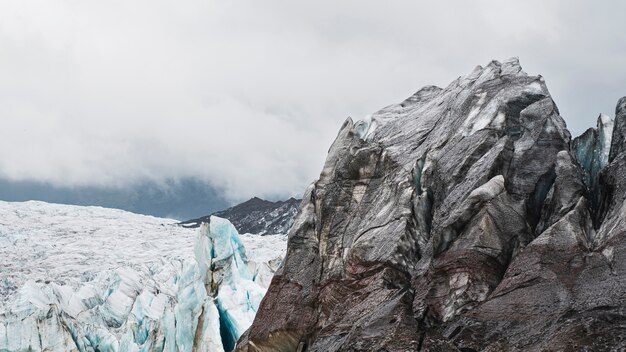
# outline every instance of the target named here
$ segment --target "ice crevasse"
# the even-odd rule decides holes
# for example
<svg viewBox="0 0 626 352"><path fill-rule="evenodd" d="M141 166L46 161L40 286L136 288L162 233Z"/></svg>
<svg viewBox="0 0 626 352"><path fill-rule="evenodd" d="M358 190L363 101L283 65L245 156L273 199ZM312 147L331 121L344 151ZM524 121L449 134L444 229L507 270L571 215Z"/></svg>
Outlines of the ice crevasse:
<svg viewBox="0 0 626 352"><path fill-rule="evenodd" d="M234 226L226 219L211 217L210 222L202 225L196 234L193 259L170 262L160 267L151 267L148 275L132 267L123 266L103 273L96 278L77 287L49 282L27 281L11 298L0 313L0 351L217 351L229 351L233 349L238 338L251 324L278 262L248 261L244 246Z"/></svg>

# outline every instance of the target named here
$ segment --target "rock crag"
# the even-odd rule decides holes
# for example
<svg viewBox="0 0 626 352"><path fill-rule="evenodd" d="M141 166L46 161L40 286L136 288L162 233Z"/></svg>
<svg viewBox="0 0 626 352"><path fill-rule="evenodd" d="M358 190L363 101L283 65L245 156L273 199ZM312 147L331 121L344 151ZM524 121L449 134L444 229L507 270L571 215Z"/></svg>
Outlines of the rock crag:
<svg viewBox="0 0 626 352"><path fill-rule="evenodd" d="M237 351L463 351L625 350L626 346L626 148L626 97L619 101L614 122L606 116L599 117L598 126L573 141L542 77L526 75L515 58L502 62L494 61L451 83L447 88L425 87L401 103L385 107L365 121L346 120L331 148L319 179L307 188L289 235L287 255L273 279L251 327L238 342Z"/></svg>

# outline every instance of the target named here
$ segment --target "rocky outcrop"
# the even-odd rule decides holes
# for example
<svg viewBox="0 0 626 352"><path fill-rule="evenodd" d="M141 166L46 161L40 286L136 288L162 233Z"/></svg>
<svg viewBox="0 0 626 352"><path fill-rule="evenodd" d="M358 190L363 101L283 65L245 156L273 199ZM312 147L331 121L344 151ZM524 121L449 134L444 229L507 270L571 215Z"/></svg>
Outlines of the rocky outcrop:
<svg viewBox="0 0 626 352"><path fill-rule="evenodd" d="M294 218L297 212L301 200L292 198L282 201L273 202L261 199L256 196L247 201L229 208L212 214L219 217L227 219L233 223L233 224L240 233L246 233L263 235L282 234L286 234L293 223ZM195 228L200 226L200 224L209 220L210 216L206 216L201 218L185 221L180 223L181 226L189 228Z"/></svg>
<svg viewBox="0 0 626 352"><path fill-rule="evenodd" d="M384 108L365 121L346 120L331 148L320 177L307 189L289 236L288 252L281 268L274 277L251 328L238 342L239 351L423 351L580 350L626 349L626 281L625 214L626 153L621 142L626 134L626 98L619 101L611 144L608 119L601 117L597 130L573 142L541 76L527 76L515 58L502 63L494 61L451 83L447 88L425 87L403 102Z"/></svg>

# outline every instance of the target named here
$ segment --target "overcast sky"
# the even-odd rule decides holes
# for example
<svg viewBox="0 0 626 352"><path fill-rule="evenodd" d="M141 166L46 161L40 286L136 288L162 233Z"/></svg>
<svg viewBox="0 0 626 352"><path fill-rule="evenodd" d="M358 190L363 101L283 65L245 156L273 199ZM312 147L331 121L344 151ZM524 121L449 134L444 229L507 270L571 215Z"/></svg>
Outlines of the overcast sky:
<svg viewBox="0 0 626 352"><path fill-rule="evenodd" d="M518 55L526 73L542 75L574 136L593 125L600 111L613 115L615 103L626 91L626 2L608 1L362 1L232 1L169 1L1 0L0 5L0 177L16 180L39 180L63 186L86 185L122 185L147 179L156 180L196 177L210 182L234 201L257 195L267 197L299 196L306 185L318 176L329 146L346 116L360 119L386 105L403 100L424 85L445 86L459 76L467 74L477 65Z"/></svg>

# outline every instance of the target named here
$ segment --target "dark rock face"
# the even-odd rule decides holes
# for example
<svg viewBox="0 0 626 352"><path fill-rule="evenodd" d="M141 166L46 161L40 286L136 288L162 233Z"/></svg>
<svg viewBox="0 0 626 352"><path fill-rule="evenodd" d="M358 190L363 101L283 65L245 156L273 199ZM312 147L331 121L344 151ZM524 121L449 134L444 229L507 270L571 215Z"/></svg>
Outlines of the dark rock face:
<svg viewBox="0 0 626 352"><path fill-rule="evenodd" d="M216 212L212 214L229 220L235 226L239 233L247 233L263 235L274 234L286 234L293 223L294 218L297 212L301 200L292 198L282 201L272 202L255 197L247 201L225 210ZM185 227L199 227L202 222L208 222L211 215L200 218L186 221L179 224Z"/></svg>
<svg viewBox="0 0 626 352"><path fill-rule="evenodd" d="M613 138L611 143L611 147L609 161L612 161L620 154L626 149L626 97L622 97L618 102L615 113L616 133L613 134Z"/></svg>
<svg viewBox="0 0 626 352"><path fill-rule="evenodd" d="M610 143L602 129L572 144L570 135L541 77L524 74L516 58L502 63L494 62L452 82L447 88L425 87L403 102L383 108L368 121L345 122L332 146L319 179L307 189L290 234L287 255L268 290L250 330L240 339L237 348L242 351L386 351L621 350L626 348L626 176L626 153L613 143L605 161L592 162ZM626 136L625 110L620 99L612 141Z"/></svg>

